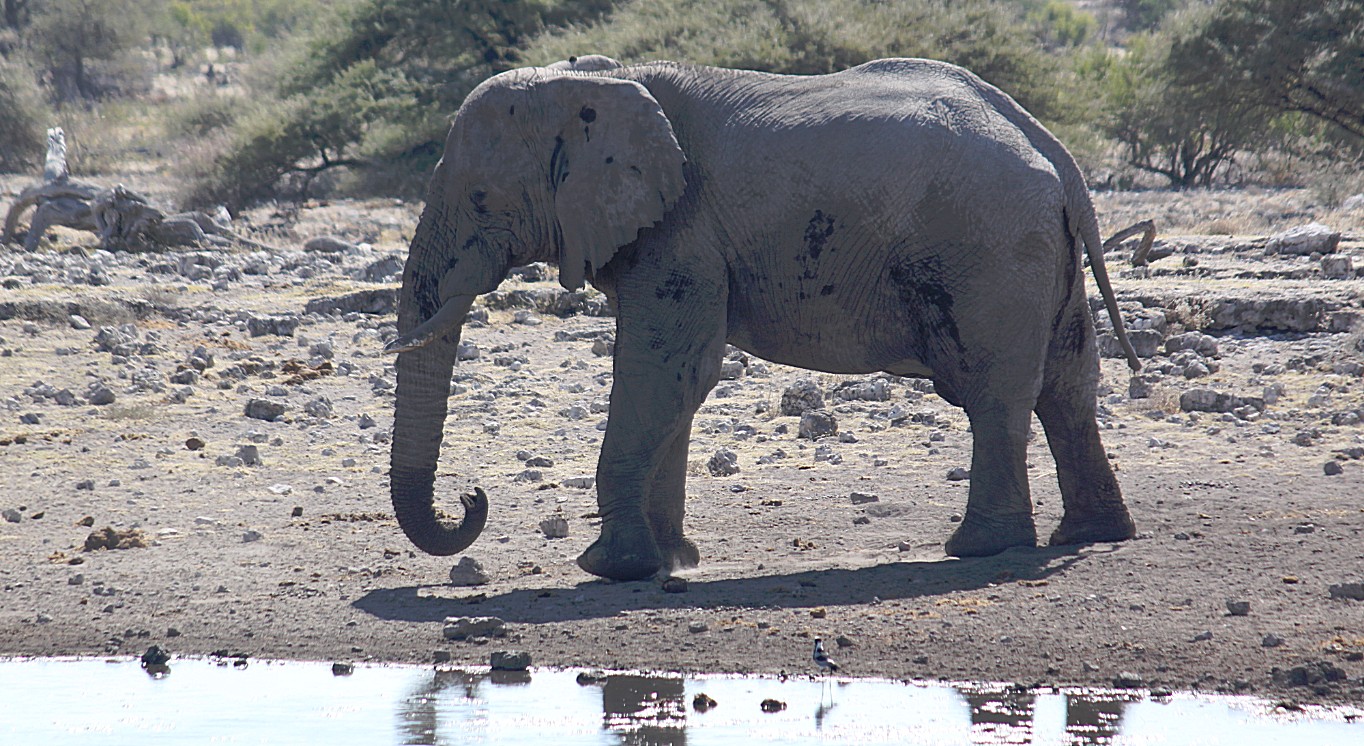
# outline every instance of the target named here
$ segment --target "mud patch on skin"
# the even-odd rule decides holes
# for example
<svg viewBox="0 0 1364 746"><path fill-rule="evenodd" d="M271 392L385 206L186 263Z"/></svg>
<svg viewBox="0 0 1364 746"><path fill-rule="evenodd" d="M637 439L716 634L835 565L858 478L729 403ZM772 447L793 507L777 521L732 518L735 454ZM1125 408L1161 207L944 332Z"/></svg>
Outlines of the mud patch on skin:
<svg viewBox="0 0 1364 746"><path fill-rule="evenodd" d="M821 255L826 249L833 251L829 243L835 232L836 217L827 215L820 210L816 210L805 231L804 236L806 251L804 255L799 257L805 279L814 279L818 273L818 263Z"/></svg>
<svg viewBox="0 0 1364 746"><path fill-rule="evenodd" d="M941 261L936 255L920 259L907 261L891 267L889 277L901 300L907 308L910 321L915 330L914 338L921 347L919 360L928 360L930 350L944 348L944 342L950 342L954 350L961 355L966 354L953 313L954 299L950 289L943 281L944 272Z"/></svg>

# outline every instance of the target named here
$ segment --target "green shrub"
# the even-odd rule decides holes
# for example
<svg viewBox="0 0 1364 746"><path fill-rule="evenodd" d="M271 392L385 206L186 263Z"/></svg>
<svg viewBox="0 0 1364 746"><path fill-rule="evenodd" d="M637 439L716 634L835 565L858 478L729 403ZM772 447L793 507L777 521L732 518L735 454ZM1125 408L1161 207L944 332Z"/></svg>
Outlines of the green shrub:
<svg viewBox="0 0 1364 746"><path fill-rule="evenodd" d="M0 171L21 171L42 163L46 147L45 129L52 121L37 84L32 70L20 62L0 58Z"/></svg>

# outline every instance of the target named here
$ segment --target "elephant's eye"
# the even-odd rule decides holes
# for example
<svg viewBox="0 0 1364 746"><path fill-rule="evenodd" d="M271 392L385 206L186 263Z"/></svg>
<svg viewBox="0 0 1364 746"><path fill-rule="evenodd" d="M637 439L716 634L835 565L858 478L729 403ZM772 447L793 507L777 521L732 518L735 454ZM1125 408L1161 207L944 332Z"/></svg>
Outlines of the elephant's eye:
<svg viewBox="0 0 1364 746"><path fill-rule="evenodd" d="M476 212L480 214L486 214L488 209L485 203L487 195L485 191L473 191L470 196L470 200Z"/></svg>

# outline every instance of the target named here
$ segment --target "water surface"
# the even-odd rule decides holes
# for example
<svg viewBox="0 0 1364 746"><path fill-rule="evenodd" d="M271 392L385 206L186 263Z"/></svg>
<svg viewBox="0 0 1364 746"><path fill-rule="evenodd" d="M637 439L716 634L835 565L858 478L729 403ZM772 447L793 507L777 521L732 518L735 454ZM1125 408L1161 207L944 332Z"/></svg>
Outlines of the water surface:
<svg viewBox="0 0 1364 746"><path fill-rule="evenodd" d="M1203 746L1364 744L1364 711L1346 708L1286 712L1260 699L1183 694L1153 700L1141 693L1088 690L1012 690L1005 686L708 676L614 673L592 683L578 683L578 671L535 670L529 673L447 670L395 665L357 665L351 675L334 675L330 663L250 661L243 667L212 660L172 660L168 674L151 676L134 660L0 660L0 744L104 746L122 744L554 744L694 745L772 743L1113 745L1197 744ZM719 705L699 713L691 702L702 691ZM777 699L786 707L770 714L761 709L763 699Z"/></svg>

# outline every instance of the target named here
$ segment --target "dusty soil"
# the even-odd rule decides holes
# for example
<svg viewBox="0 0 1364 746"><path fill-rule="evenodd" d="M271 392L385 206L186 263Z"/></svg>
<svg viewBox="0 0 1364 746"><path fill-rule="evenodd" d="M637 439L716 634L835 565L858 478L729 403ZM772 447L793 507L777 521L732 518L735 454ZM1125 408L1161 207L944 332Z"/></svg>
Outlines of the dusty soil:
<svg viewBox="0 0 1364 746"><path fill-rule="evenodd" d="M823 636L848 675L1106 685L1132 674L1148 687L1238 691L1294 699L1364 702L1364 601L1332 597L1330 586L1364 582L1364 443L1361 332L1349 330L1364 296L1364 279L1323 277L1320 257L1264 256L1265 236L1318 218L1345 232L1340 251L1359 261L1364 212L1325 211L1302 192L1098 195L1107 232L1155 216L1171 255L1140 271L1125 266L1130 247L1108 255L1130 325L1148 327L1162 345L1188 330L1206 332L1218 349L1148 358L1143 398L1132 398L1123 362L1104 360L1103 434L1141 535L1123 544L1019 550L976 561L944 558L940 547L964 508L967 481L946 479L950 469L969 466L970 438L964 416L911 379L816 375L733 354L730 371L698 415L692 441L687 528L703 555L685 593L665 593L658 582L606 583L582 573L573 560L596 537L595 491L581 486L593 474L612 373L604 348L614 325L592 296L565 299L552 279L510 280L490 299L487 323L465 329L479 356L457 367L438 487L452 510L454 493L482 485L494 503L486 533L469 551L491 578L476 588L449 585L450 560L415 554L391 516L386 483L393 372L381 344L393 334L392 267L364 268L404 252L418 206L391 202L313 204L292 215L258 211L237 228L283 249L272 256L238 248L137 256L90 253L90 235L63 231L36 256L0 249L0 553L0 655L138 654L155 643L181 656L222 652L273 658L430 662L442 650L457 664L486 664L493 650L525 649L537 665L700 671L811 673L811 638ZM798 417L778 414L784 388L812 377L837 419L840 435L813 442L797 438ZM1048 535L1061 514L1054 467L1039 426L1029 461L1039 534ZM454 616L496 616L507 622L504 638L445 641L441 623ZM1215 412L1184 412L1180 395L1195 388L1242 398ZM333 254L302 251L303 240L327 233L365 244ZM107 527L137 547L84 550L88 536ZM721 448L735 452L739 473L714 477L706 463ZM275 422L244 415L253 398L287 406ZM539 523L556 515L567 520L567 538L545 539ZM28 181L14 177L3 183L6 203ZM1248 613L1232 616L1227 601L1248 601ZM304 309L320 298L343 310ZM579 311L559 318L553 304Z"/></svg>

